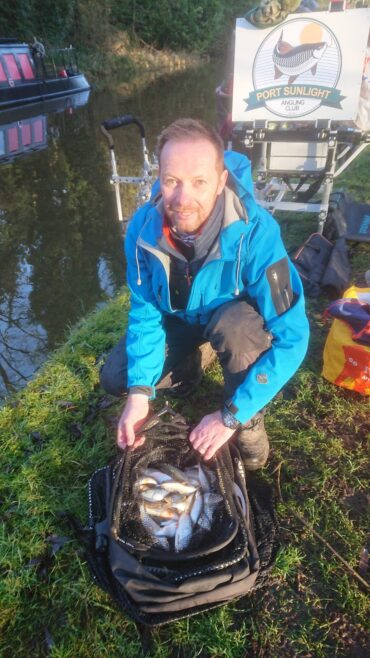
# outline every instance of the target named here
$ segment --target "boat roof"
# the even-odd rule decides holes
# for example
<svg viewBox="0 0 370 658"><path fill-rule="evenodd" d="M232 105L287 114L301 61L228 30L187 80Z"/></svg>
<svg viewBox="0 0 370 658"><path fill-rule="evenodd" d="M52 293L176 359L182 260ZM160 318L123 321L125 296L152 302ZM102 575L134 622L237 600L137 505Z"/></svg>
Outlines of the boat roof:
<svg viewBox="0 0 370 658"><path fill-rule="evenodd" d="M4 48L15 47L19 48L20 47L27 47L28 49L29 45L25 42L21 42L15 38L0 38L0 48Z"/></svg>

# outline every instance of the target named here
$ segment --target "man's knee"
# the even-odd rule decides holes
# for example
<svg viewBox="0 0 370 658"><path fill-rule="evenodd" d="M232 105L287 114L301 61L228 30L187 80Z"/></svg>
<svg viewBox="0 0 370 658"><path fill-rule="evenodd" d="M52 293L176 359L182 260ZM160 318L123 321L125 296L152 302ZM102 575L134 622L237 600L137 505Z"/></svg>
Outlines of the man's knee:
<svg viewBox="0 0 370 658"><path fill-rule="evenodd" d="M220 353L226 352L239 353L250 353L257 354L261 353L270 347L272 338L270 333L264 329L264 321L260 314L249 304L243 300L235 300L227 303L219 307L213 314L205 329L204 335L211 343L213 348Z"/></svg>
<svg viewBox="0 0 370 658"><path fill-rule="evenodd" d="M126 344L126 339L124 336L108 355L108 356L100 371L100 385L109 394L119 397L123 395L127 390L127 367Z"/></svg>

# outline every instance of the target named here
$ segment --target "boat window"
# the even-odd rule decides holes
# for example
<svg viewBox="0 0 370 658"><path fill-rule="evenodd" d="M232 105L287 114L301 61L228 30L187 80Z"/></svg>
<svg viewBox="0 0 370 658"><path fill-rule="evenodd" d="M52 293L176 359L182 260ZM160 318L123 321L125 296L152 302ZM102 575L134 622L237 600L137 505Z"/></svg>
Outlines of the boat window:
<svg viewBox="0 0 370 658"><path fill-rule="evenodd" d="M23 53L18 53L18 59L20 64L24 79L27 80L31 80L35 78L35 75L29 58L27 54Z"/></svg>
<svg viewBox="0 0 370 658"><path fill-rule="evenodd" d="M30 122L24 123L24 121L21 125L21 133L22 145L24 146L28 146L32 143L31 134L31 127Z"/></svg>
<svg viewBox="0 0 370 658"><path fill-rule="evenodd" d="M0 130L0 155L4 155L5 153L5 134L4 130Z"/></svg>
<svg viewBox="0 0 370 658"><path fill-rule="evenodd" d="M18 68L14 55L9 53L10 54L4 54L3 57L7 68L9 73L10 78L11 78L16 81L21 79L21 75Z"/></svg>
<svg viewBox="0 0 370 658"><path fill-rule="evenodd" d="M33 126L34 139L34 143L42 143L44 140L43 120L41 118L34 121Z"/></svg>
<svg viewBox="0 0 370 658"><path fill-rule="evenodd" d="M0 60L0 82L3 82L7 81L7 75L6 75L2 64Z"/></svg>
<svg viewBox="0 0 370 658"><path fill-rule="evenodd" d="M9 152L16 151L19 147L18 128L17 126L13 126L8 128L8 138Z"/></svg>

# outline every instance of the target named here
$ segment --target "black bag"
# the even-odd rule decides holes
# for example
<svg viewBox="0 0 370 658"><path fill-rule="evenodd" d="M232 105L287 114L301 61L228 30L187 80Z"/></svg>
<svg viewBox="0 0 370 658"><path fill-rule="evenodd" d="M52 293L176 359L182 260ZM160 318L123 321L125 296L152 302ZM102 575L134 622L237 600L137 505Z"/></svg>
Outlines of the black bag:
<svg viewBox="0 0 370 658"><path fill-rule="evenodd" d="M319 233L312 233L303 244L291 254L291 259L297 269L302 281L305 292L307 296L316 297L324 290L334 298L340 296L349 284L351 271L347 251L345 239L340 237L334 244Z"/></svg>
<svg viewBox="0 0 370 658"><path fill-rule="evenodd" d="M328 215L325 223L324 232L325 236L331 240L342 237L349 241L362 242L370 242L370 204L363 203L355 201L345 190L339 190L330 195Z"/></svg>
<svg viewBox="0 0 370 658"><path fill-rule="evenodd" d="M232 445L222 447L217 457L207 462L207 468L212 470L214 491L223 496L209 532L195 532L187 549L180 552L167 551L156 544L141 522L134 491L136 474L149 467L160 468L160 464L169 463L181 469L194 467L199 461L199 455L192 448L186 437L189 430L184 420L178 413L169 422L159 421L154 428L145 430L146 441L139 449L127 450L110 464L96 471L89 481L89 529L80 534L84 541L86 559L95 582L107 591L125 613L138 623L148 626L156 626L212 609L244 595L252 589L262 585L273 563L277 549L277 523L271 497L261 492L250 501L247 493L244 469L237 449Z"/></svg>

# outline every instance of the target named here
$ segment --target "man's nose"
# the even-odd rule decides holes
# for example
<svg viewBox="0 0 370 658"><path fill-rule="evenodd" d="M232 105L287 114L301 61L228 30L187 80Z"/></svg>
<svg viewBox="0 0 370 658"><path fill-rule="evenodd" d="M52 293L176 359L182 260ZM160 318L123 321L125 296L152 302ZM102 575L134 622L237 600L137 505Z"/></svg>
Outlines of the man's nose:
<svg viewBox="0 0 370 658"><path fill-rule="evenodd" d="M192 200L191 193L189 186L185 185L186 184L182 184L177 187L175 194L175 201L177 205L183 206L190 202Z"/></svg>

